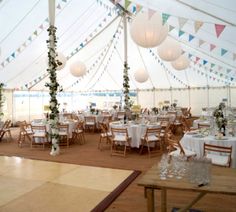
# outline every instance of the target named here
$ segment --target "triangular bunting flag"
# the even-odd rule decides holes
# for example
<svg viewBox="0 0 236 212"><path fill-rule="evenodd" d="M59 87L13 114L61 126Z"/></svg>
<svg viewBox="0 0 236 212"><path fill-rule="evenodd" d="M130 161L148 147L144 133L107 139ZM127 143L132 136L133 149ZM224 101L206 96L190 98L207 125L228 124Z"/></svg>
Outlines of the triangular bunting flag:
<svg viewBox="0 0 236 212"><path fill-rule="evenodd" d="M136 6L133 6L132 9L132 13L135 13L136 11Z"/></svg>
<svg viewBox="0 0 236 212"><path fill-rule="evenodd" d="M43 30L44 28L42 23L39 27L39 28Z"/></svg>
<svg viewBox="0 0 236 212"><path fill-rule="evenodd" d="M17 50L18 54L19 53L21 52L21 48L19 47Z"/></svg>
<svg viewBox="0 0 236 212"><path fill-rule="evenodd" d="M218 38L224 29L225 27L225 25L217 24L215 24L215 29L217 37Z"/></svg>
<svg viewBox="0 0 236 212"><path fill-rule="evenodd" d="M9 57L5 60L9 63L10 62L10 58Z"/></svg>
<svg viewBox="0 0 236 212"><path fill-rule="evenodd" d="M227 69L227 73L230 73L231 71L231 69Z"/></svg>
<svg viewBox="0 0 236 212"><path fill-rule="evenodd" d="M49 18L46 18L45 21L48 22L49 22Z"/></svg>
<svg viewBox="0 0 236 212"><path fill-rule="evenodd" d="M136 5L136 11L139 12L142 8L142 6L137 4Z"/></svg>
<svg viewBox="0 0 236 212"><path fill-rule="evenodd" d="M212 68L216 65L214 63L211 63L211 68Z"/></svg>
<svg viewBox="0 0 236 212"><path fill-rule="evenodd" d="M37 30L35 30L33 34L36 36L38 35Z"/></svg>
<svg viewBox="0 0 236 212"><path fill-rule="evenodd" d="M188 58L191 58L192 56L192 54L188 54Z"/></svg>
<svg viewBox="0 0 236 212"><path fill-rule="evenodd" d="M198 57L196 57L196 61L195 59L194 64L195 64L201 59Z"/></svg>
<svg viewBox="0 0 236 212"><path fill-rule="evenodd" d="M129 8L128 7L131 3L131 1L127 0L125 0L125 9Z"/></svg>
<svg viewBox="0 0 236 212"><path fill-rule="evenodd" d="M165 13L162 13L162 24L164 25L167 21L169 19L170 15Z"/></svg>
<svg viewBox="0 0 236 212"><path fill-rule="evenodd" d="M233 53L233 61L236 60L236 53Z"/></svg>
<svg viewBox="0 0 236 212"><path fill-rule="evenodd" d="M181 17L178 18L179 23L179 27L180 29L185 25L188 20L188 19Z"/></svg>
<svg viewBox="0 0 236 212"><path fill-rule="evenodd" d="M59 3L57 6L57 9L61 9L61 7Z"/></svg>
<svg viewBox="0 0 236 212"><path fill-rule="evenodd" d="M203 65L205 65L209 62L207 60L203 60Z"/></svg>
<svg viewBox="0 0 236 212"><path fill-rule="evenodd" d="M204 45L205 41L201 39L199 39L199 48L203 43Z"/></svg>
<svg viewBox="0 0 236 212"><path fill-rule="evenodd" d="M193 40L195 37L193 35L189 34L189 39L188 40L189 42Z"/></svg>
<svg viewBox="0 0 236 212"><path fill-rule="evenodd" d="M216 45L212 44L210 44L210 51L212 51L215 47L216 49Z"/></svg>
<svg viewBox="0 0 236 212"><path fill-rule="evenodd" d="M178 34L180 38L185 32L181 30L180 29Z"/></svg>
<svg viewBox="0 0 236 212"><path fill-rule="evenodd" d="M31 36L27 39L30 41L32 41L32 37Z"/></svg>
<svg viewBox="0 0 236 212"><path fill-rule="evenodd" d="M149 21L155 12L154 10L150 9L148 9L148 19Z"/></svg>
<svg viewBox="0 0 236 212"><path fill-rule="evenodd" d="M222 56L228 52L227 50L222 48L221 51L221 56Z"/></svg>
<svg viewBox="0 0 236 212"><path fill-rule="evenodd" d="M15 52L10 55L14 58L15 58Z"/></svg>
<svg viewBox="0 0 236 212"><path fill-rule="evenodd" d="M68 1L66 0L61 0L66 3Z"/></svg>
<svg viewBox="0 0 236 212"><path fill-rule="evenodd" d="M169 25L169 32L170 32L175 28L173 26Z"/></svg>
<svg viewBox="0 0 236 212"><path fill-rule="evenodd" d="M194 24L195 33L197 33L199 29L200 29L203 24L203 22L199 21L195 21Z"/></svg>

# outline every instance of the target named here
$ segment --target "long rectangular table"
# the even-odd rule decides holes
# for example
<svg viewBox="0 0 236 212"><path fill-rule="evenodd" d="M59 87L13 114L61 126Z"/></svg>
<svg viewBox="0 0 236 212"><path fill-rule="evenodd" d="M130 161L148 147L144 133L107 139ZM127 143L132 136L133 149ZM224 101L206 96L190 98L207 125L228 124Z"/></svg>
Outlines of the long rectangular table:
<svg viewBox="0 0 236 212"><path fill-rule="evenodd" d="M166 203L167 195L167 189L177 190L199 192L198 196L191 202L187 205L178 211L186 211L192 207L195 203L208 193L215 193L232 195L236 195L236 169L229 168L225 168L213 166L211 170L211 180L210 184L200 187L197 185L190 183L187 178L180 179L172 178L168 178L165 180L161 180L159 176L159 172L158 165L154 165L153 167L144 174L138 183L138 185L144 187L144 194L147 199L147 209L151 212L155 211L154 202L154 190L161 190L161 212L167 212L167 201Z"/></svg>

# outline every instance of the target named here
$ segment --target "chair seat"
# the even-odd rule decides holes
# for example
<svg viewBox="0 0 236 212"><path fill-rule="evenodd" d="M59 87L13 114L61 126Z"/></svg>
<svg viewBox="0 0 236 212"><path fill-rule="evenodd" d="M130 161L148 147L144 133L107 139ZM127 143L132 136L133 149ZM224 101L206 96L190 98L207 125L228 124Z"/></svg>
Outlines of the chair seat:
<svg viewBox="0 0 236 212"><path fill-rule="evenodd" d="M126 142L126 136L120 135L115 135L114 139L113 139L116 143L116 141L121 142ZM131 139L131 137L128 137L128 139Z"/></svg>
<svg viewBox="0 0 236 212"><path fill-rule="evenodd" d="M46 136L46 132L34 132L33 137L45 137Z"/></svg>
<svg viewBox="0 0 236 212"><path fill-rule="evenodd" d="M213 164L221 166L227 166L229 163L229 157L225 155L221 155L211 154L209 153L205 156L209 159L211 159L212 163Z"/></svg>
<svg viewBox="0 0 236 212"><path fill-rule="evenodd" d="M91 125L92 126L96 124L93 122L86 122L85 125Z"/></svg>
<svg viewBox="0 0 236 212"><path fill-rule="evenodd" d="M100 136L104 138L107 137L112 137L112 133L110 132L106 133L101 133Z"/></svg>
<svg viewBox="0 0 236 212"><path fill-rule="evenodd" d="M196 155L196 153L190 150L183 148L185 155L187 158L190 157L192 157ZM169 155L174 156L180 156L181 155L180 151L181 153L180 149L177 149L169 153Z"/></svg>
<svg viewBox="0 0 236 212"><path fill-rule="evenodd" d="M159 141L158 137L155 135L148 135L147 138L147 142L150 142ZM145 140L143 139L145 139L144 135L141 139Z"/></svg>

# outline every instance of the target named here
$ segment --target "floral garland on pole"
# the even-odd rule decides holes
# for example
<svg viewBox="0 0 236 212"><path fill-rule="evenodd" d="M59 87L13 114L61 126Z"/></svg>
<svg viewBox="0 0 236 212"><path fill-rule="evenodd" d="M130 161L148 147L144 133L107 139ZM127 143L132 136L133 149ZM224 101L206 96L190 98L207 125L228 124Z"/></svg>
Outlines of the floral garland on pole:
<svg viewBox="0 0 236 212"><path fill-rule="evenodd" d="M3 94L3 90L4 84L2 83L0 83L0 120L3 115L4 115L3 110L4 98Z"/></svg>
<svg viewBox="0 0 236 212"><path fill-rule="evenodd" d="M52 143L52 148L50 154L54 156L59 154L60 153L59 142L59 131L58 127L59 123L59 104L57 100L57 92L62 90L59 85L57 81L57 75L56 70L60 63L58 60L56 60L57 55L56 50L56 42L57 44L56 37L56 27L52 25L50 25L47 31L48 31L49 35L49 40L47 40L48 48L48 67L47 71L49 74L50 83L46 83L45 86L49 88L50 102L49 107L50 111L49 118L50 130L51 128L50 136Z"/></svg>
<svg viewBox="0 0 236 212"><path fill-rule="evenodd" d="M131 106L130 98L129 93L129 87L130 89L129 83L128 70L129 68L127 62L125 62L124 65L123 80L123 86L124 92L123 90L124 96L124 107L125 111L129 111Z"/></svg>

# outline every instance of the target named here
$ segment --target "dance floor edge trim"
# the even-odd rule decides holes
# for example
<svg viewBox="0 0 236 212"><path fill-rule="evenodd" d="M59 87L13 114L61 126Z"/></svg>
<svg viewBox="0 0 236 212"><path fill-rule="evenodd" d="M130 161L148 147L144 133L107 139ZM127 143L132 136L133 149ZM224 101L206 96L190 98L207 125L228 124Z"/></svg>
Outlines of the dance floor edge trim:
<svg viewBox="0 0 236 212"><path fill-rule="evenodd" d="M141 171L135 170L120 184L107 196L96 206L90 211L93 212L98 212L103 211L107 208L108 208L111 203L126 189L129 185L130 184L135 180L137 176L141 174Z"/></svg>

